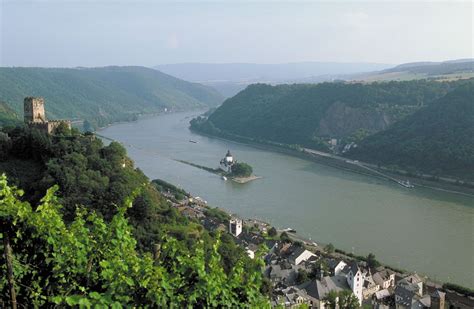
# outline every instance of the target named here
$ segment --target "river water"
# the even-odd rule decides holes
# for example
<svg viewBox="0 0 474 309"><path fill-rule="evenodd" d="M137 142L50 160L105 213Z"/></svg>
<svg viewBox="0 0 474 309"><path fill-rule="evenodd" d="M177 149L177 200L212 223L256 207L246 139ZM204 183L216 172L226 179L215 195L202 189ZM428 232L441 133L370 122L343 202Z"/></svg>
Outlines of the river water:
<svg viewBox="0 0 474 309"><path fill-rule="evenodd" d="M261 149L246 145L198 135L189 131L187 122L198 113L189 112L163 115L115 125L102 130L101 134L124 143L132 159L151 179L160 178L183 188L195 196L203 197L210 205L220 207L244 217L253 217L265 220L279 228L292 227L299 233L317 242L332 243L338 248L361 255L373 252L378 259L389 265L428 275L434 279L453 282L474 288L474 198L423 188L407 189L393 183L337 169L288 155ZM254 173L264 178L245 184L237 184L230 181L224 181L218 176L176 161L183 160L215 168L228 149L236 159L250 164L254 169Z"/></svg>

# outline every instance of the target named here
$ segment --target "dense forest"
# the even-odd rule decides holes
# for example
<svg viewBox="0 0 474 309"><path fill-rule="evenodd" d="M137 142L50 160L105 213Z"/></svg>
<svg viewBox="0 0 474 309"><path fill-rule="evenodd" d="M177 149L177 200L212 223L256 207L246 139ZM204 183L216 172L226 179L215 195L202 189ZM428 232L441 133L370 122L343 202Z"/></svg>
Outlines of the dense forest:
<svg viewBox="0 0 474 309"><path fill-rule="evenodd" d="M426 172L465 174L461 166L472 161L473 153L468 133L473 123L469 111L474 101L472 94L469 90L473 87L474 79L451 82L439 82L425 80L363 84L359 83L324 83L316 85L301 84L272 86L263 84L252 85L234 97L227 100L209 116L196 118L191 123L191 129L206 133L234 139L286 145L295 149L301 146L327 151L340 151L344 145L353 142L357 143L368 138L357 154L362 158L383 164L395 164L405 167L410 166ZM415 135L423 131L425 142L413 140L404 142L410 134ZM337 149L328 143L330 139L336 139L338 143ZM434 113L447 113L444 118L436 118ZM441 156L438 167L434 168L437 154ZM452 96L445 96L454 90L463 87ZM429 136L427 132L438 132L438 135ZM431 159L420 159L429 153ZM454 98L465 101L455 103ZM361 149L367 149L364 155ZM453 99L453 105L448 104Z"/></svg>
<svg viewBox="0 0 474 309"><path fill-rule="evenodd" d="M330 137L343 138L351 135L361 129L365 129L372 133L385 129L392 123L397 121L443 96L463 81L443 83L421 80L423 81L396 82L365 84L326 83L314 85L302 84L273 86L262 84L252 85L234 97L227 100L208 117L207 121L200 126L196 122L193 128L211 133L222 132L235 135L290 144L298 144L321 149L321 140Z"/></svg>
<svg viewBox="0 0 474 309"><path fill-rule="evenodd" d="M474 180L474 82L456 89L427 107L396 123L388 129L368 137L361 142L358 147L351 150L348 155L360 160L392 165L413 170L420 169L432 175L449 175Z"/></svg>
<svg viewBox="0 0 474 309"><path fill-rule="evenodd" d="M11 107L9 106L4 102L0 101L0 127L13 125L19 122L19 119L17 115Z"/></svg>
<svg viewBox="0 0 474 309"><path fill-rule="evenodd" d="M124 148L116 142L105 145L92 134L83 134L60 126L53 137L36 130L20 127L9 127L0 132L0 188L1 251L11 248L13 259L13 277L18 303L25 307L62 305L103 306L134 305L158 307L185 307L189 306L208 307L251 305L265 307L267 302L261 291L262 279L259 259L251 260L229 235L206 230L199 222L182 216L160 193L158 188L171 186L161 181L150 182L127 156ZM0 300L8 301L10 295L5 256L0 256Z"/></svg>
<svg viewBox="0 0 474 309"><path fill-rule="evenodd" d="M51 118L85 119L90 127L104 126L112 122L134 119L140 114L161 112L166 108L170 110L181 110L195 108L204 108L216 106L222 102L223 98L212 88L195 83L186 82L155 70L142 67L104 67L100 68L0 68L0 99L8 103L11 108L19 114L22 112L24 96L40 96L46 98L47 116ZM0 108L0 115L4 114Z"/></svg>

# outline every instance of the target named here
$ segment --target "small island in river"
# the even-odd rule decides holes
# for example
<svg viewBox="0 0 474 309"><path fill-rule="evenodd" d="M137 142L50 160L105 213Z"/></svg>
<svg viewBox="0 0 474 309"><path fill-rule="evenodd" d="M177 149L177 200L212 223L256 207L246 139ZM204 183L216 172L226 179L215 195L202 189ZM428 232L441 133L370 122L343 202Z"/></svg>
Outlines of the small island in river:
<svg viewBox="0 0 474 309"><path fill-rule="evenodd" d="M237 162L233 157L229 150L226 155L220 162L220 166L217 168L211 168L204 166L181 160L176 160L179 162L193 166L221 176L224 181L228 178L237 183L243 184L263 177L253 175L253 168L249 164L242 162Z"/></svg>

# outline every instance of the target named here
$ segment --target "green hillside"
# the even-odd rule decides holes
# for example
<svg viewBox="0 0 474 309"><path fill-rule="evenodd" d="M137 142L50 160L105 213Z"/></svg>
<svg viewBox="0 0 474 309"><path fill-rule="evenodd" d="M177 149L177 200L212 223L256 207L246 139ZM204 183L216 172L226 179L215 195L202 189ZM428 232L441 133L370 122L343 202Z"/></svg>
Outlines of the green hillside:
<svg viewBox="0 0 474 309"><path fill-rule="evenodd" d="M419 169L431 174L460 176L474 180L474 81L451 92L431 105L395 124L387 130L370 136L360 143L359 147L351 151L349 155L360 160L378 163L396 165L403 168L412 168Z"/></svg>
<svg viewBox="0 0 474 309"><path fill-rule="evenodd" d="M137 306L145 308L182 308L239 307L268 308L268 302L261 290L262 284L261 260L257 258L252 260L230 235L207 229L196 219L186 217L176 209L177 202L158 191L163 182L149 180L133 163L119 143L113 142L106 146L91 134L81 134L61 126L54 137L31 128L17 127L0 130L0 251L0 304L8 306L11 293L7 279L6 255L7 245L14 265L9 273L15 282L17 301L23 307L127 308Z"/></svg>
<svg viewBox="0 0 474 309"><path fill-rule="evenodd" d="M142 67L105 67L101 68L0 68L0 99L6 102L21 116L23 99L27 96L40 96L46 98L47 116L53 118L86 119L95 126L102 126L115 121L134 119L139 114L162 112L165 108L169 110L181 110L214 106L221 104L222 98L214 89L195 83L186 82L155 70Z"/></svg>
<svg viewBox="0 0 474 309"><path fill-rule="evenodd" d="M13 110L13 109L4 102L0 101L0 127L5 126L11 125L19 122L19 120L18 116Z"/></svg>
<svg viewBox="0 0 474 309"><path fill-rule="evenodd" d="M330 138L344 139L362 131L371 134L387 129L390 125L443 96L458 85L467 82L463 81L441 83L432 81L420 80L422 81L395 82L364 84L324 83L315 85L303 84L270 86L263 84L252 85L232 98L228 99L206 119L194 120L191 128L213 134L225 135L229 137L235 136L291 144L298 144L314 148L325 149L325 139Z"/></svg>

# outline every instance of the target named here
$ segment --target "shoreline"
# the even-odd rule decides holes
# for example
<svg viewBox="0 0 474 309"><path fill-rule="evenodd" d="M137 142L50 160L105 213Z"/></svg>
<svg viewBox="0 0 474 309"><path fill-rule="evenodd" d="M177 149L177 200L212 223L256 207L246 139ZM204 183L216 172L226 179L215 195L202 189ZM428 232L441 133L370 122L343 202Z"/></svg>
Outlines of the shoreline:
<svg viewBox="0 0 474 309"><path fill-rule="evenodd" d="M388 181L388 177L383 177L370 172L353 164L349 164L341 160L334 159L332 154L326 153L323 155L318 155L305 151L304 148L301 150L297 150L292 148L288 145L283 144L280 146L257 141L233 139L229 137L223 137L218 135L214 135L203 131L190 128L192 132L208 137L243 145L249 146L260 149L272 151L289 155L313 162L358 174ZM442 180L436 181L428 179L406 175L381 168L382 172L392 177L403 177L404 179L408 179L415 184L415 188L420 187L474 198L474 188L470 188L465 186L460 186L450 182L446 182ZM365 165L374 166L370 163L360 162ZM352 160L344 157L344 160Z"/></svg>
<svg viewBox="0 0 474 309"><path fill-rule="evenodd" d="M291 151L291 154L289 149L278 148L275 146L266 145L250 143L245 143L219 137L213 136L214 135L202 134L200 131L199 134L206 136L208 136L214 139L215 138L227 141L231 141L233 143L245 145L250 145L255 148L258 148L267 150L269 149L276 152L294 155L294 156L317 162L326 165L330 165L316 159L312 159L307 155L303 155L302 153L295 151ZM307 237L302 236L297 233L296 236L298 237L305 238ZM365 174L366 175L373 177L375 177L376 176ZM225 210L225 208L220 208L221 210ZM262 221L262 219L258 219L256 220ZM360 174L364 174L365 173L360 172ZM318 244L320 244L319 241ZM355 171L350 171L353 172ZM388 264L383 264L386 265Z"/></svg>
<svg viewBox="0 0 474 309"><path fill-rule="evenodd" d="M260 179L264 178L261 176L252 175L248 177L232 177L231 180L235 182L240 184L244 184L250 182L254 180Z"/></svg>

